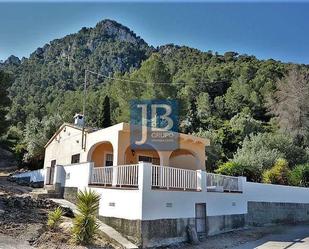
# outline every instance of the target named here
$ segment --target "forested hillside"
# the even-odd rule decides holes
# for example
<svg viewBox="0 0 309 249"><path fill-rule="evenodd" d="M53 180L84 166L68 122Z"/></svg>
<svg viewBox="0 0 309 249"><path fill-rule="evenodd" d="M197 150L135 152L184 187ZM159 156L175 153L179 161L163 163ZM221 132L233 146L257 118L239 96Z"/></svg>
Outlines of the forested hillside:
<svg viewBox="0 0 309 249"><path fill-rule="evenodd" d="M232 175L245 175L251 180L284 184L309 185L309 77L308 66L283 63L273 60L258 60L254 56L240 55L235 52L230 52L220 55L211 51L203 52L193 48L170 45L153 48L127 28L113 21L106 20L97 24L95 28L83 28L77 33L53 41L32 53L30 57L21 59L12 56L0 66L6 76L1 78L2 82L12 82L8 90L10 101L0 105L4 111L8 109L7 118L9 125L1 130L3 135L2 141L13 150L24 163L38 166L42 161L44 153L43 145L63 121L71 122L74 114L82 109L82 90L85 68L99 73L104 77L89 75L89 89L87 101L87 123L92 126L103 127L122 121L129 121L129 100L134 99L167 98L180 100L180 132L195 133L211 139L211 145L207 149L207 170Z"/></svg>

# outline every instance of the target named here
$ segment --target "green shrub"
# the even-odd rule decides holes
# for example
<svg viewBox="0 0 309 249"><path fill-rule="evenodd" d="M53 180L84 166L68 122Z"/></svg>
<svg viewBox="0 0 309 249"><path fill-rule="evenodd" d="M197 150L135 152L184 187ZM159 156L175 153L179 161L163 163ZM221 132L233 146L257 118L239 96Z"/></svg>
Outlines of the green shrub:
<svg viewBox="0 0 309 249"><path fill-rule="evenodd" d="M266 183L276 184L287 185L289 181L289 177L290 171L288 166L288 162L284 159L280 158L281 159L278 159L272 168L268 170L264 171L263 176L263 182Z"/></svg>
<svg viewBox="0 0 309 249"><path fill-rule="evenodd" d="M77 195L77 207L79 214L75 217L72 230L73 236L72 238L74 243L79 244L90 244L93 240L94 237L98 230L98 225L96 221L96 215L98 211L99 205L100 196L96 193L90 189L89 191L85 190L85 192L79 191Z"/></svg>
<svg viewBox="0 0 309 249"><path fill-rule="evenodd" d="M215 172L219 174L234 176L246 176L249 181L259 181L260 179L260 173L252 167L245 166L232 161L229 161L219 166L219 167Z"/></svg>
<svg viewBox="0 0 309 249"><path fill-rule="evenodd" d="M289 184L292 185L296 186L309 187L309 163L301 165L294 166L296 167L291 171L291 172L289 176Z"/></svg>
<svg viewBox="0 0 309 249"><path fill-rule="evenodd" d="M297 164L300 164L308 160L308 156L305 150L294 144L292 138L285 134L277 133L260 133L256 135L251 135L245 138L240 149L238 149L232 161L242 165L250 166L255 168L259 168L260 172L271 168L276 162L280 158L285 158L288 162L291 167Z"/></svg>
<svg viewBox="0 0 309 249"><path fill-rule="evenodd" d="M51 211L48 215L48 219L47 224L50 229L53 229L58 228L59 224L61 220L61 218L63 215L63 211L61 207L57 207L54 211Z"/></svg>

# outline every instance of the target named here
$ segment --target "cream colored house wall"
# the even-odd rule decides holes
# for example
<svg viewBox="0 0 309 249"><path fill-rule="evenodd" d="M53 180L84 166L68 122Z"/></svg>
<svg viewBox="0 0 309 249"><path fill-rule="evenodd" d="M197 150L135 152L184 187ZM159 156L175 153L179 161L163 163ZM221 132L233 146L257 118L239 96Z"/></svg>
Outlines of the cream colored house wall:
<svg viewBox="0 0 309 249"><path fill-rule="evenodd" d="M196 170L196 168L194 168L196 165L196 159L193 155L187 154L185 155L180 155L170 158L169 165L167 166L173 167Z"/></svg>
<svg viewBox="0 0 309 249"><path fill-rule="evenodd" d="M52 160L56 160L56 164L61 165L66 165L71 164L71 156L80 153L80 162L89 162L98 157L98 162L96 166L100 166L104 157L104 147L111 153L111 144L113 153L113 165L122 165L132 161L136 164L137 154L150 154L139 151L136 152L135 158L126 158L126 150L128 155L128 147L130 151L130 126L124 122L110 127L86 134L86 149L82 150L81 145L82 134L81 130L66 125L46 148L45 155L45 160L44 167L50 166ZM195 156L195 165L192 167L192 156L188 156L188 158L178 158L177 163L177 167L181 162L179 161L183 160L183 168L194 169L205 169L205 148L206 140L196 137L180 133L179 148L187 150ZM170 157L173 151L156 151L160 158L160 164L166 166L170 166ZM96 151L94 158L91 154L100 146L102 150ZM110 145L108 146L101 146L105 143ZM98 154L102 153L102 157Z"/></svg>
<svg viewBox="0 0 309 249"><path fill-rule="evenodd" d="M86 162L85 152L81 149L82 139L82 131L68 126L65 126L54 139L46 148L45 151L44 168L49 167L52 160L56 160L56 164L61 165L66 165L71 164L71 156L75 154L80 154L80 162Z"/></svg>

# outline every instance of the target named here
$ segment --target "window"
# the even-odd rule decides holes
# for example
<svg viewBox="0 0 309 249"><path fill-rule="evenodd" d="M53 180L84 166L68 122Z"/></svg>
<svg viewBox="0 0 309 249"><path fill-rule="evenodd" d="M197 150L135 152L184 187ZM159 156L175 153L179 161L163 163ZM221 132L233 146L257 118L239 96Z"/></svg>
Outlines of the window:
<svg viewBox="0 0 309 249"><path fill-rule="evenodd" d="M72 155L71 159L71 163L73 164L81 162L80 161L80 154L74 154L76 155Z"/></svg>
<svg viewBox="0 0 309 249"><path fill-rule="evenodd" d="M113 154L106 154L105 161L105 166L113 166Z"/></svg>
<svg viewBox="0 0 309 249"><path fill-rule="evenodd" d="M152 157L144 156L139 156L138 159L138 161L147 162L152 162Z"/></svg>
<svg viewBox="0 0 309 249"><path fill-rule="evenodd" d="M156 165L160 165L160 160L159 158L155 158L147 156L139 156L138 159L138 161L147 162L148 162L152 163Z"/></svg>

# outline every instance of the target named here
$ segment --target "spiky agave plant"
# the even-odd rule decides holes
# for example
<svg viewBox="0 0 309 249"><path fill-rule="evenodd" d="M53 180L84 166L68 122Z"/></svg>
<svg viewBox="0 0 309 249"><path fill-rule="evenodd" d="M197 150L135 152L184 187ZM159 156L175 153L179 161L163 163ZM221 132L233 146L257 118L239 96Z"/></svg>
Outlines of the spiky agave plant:
<svg viewBox="0 0 309 249"><path fill-rule="evenodd" d="M57 207L54 211L51 211L48 215L48 219L47 224L50 229L54 229L58 227L61 220L61 218L63 215L63 211L61 207Z"/></svg>
<svg viewBox="0 0 309 249"><path fill-rule="evenodd" d="M72 232L73 234L72 238L74 243L79 244L89 244L92 242L95 235L98 229L98 225L96 221L96 213L98 212L99 206L100 196L95 192L91 190L79 191L77 195L77 209L79 213L75 218L73 224Z"/></svg>

